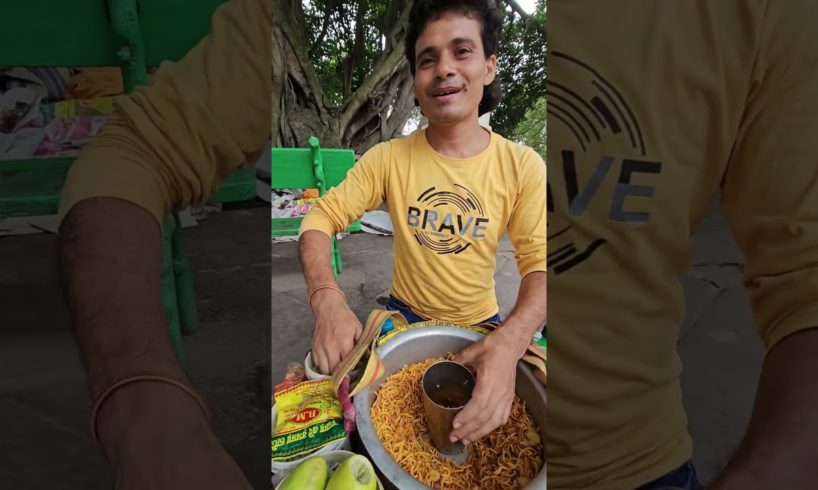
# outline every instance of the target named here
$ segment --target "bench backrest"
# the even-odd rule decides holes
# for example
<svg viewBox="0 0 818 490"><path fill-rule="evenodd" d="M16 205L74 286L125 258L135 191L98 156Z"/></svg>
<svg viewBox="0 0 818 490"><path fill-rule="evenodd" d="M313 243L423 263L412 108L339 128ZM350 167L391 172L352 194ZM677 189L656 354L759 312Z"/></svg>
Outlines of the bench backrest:
<svg viewBox="0 0 818 490"><path fill-rule="evenodd" d="M5 66L121 66L126 67L127 61L120 56L129 54L121 50L141 47L142 53L130 53L134 60L141 56L143 66L154 67L166 60L178 61L209 31L211 18L215 9L228 0L26 0L2 2L0 6L0 17L5 25L0 31L0 44L14 48L5 53L0 63Z"/></svg>
<svg viewBox="0 0 818 490"><path fill-rule="evenodd" d="M271 189L319 189L319 194L323 195L326 191L342 182L346 176L347 172L355 165L355 156L353 150L337 149L321 149L317 138L310 137L311 148L272 148L271 153ZM291 236L297 234L302 217L293 218L272 218L272 236ZM357 229L360 225L356 223L351 229Z"/></svg>

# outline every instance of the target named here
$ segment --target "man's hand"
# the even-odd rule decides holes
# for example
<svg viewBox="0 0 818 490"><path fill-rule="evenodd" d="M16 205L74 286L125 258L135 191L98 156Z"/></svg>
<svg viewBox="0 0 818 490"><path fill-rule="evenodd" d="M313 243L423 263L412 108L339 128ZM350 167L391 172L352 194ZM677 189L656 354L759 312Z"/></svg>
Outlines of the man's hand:
<svg viewBox="0 0 818 490"><path fill-rule="evenodd" d="M315 315L315 326L312 343L312 356L313 362L320 372L326 375L331 374L344 357L352 350L363 329L361 323L349 307L343 294L336 289L330 257L331 251L330 237L321 231L311 230L306 232L299 238L299 257L301 262L308 291L316 291L310 300L310 305Z"/></svg>
<svg viewBox="0 0 818 490"><path fill-rule="evenodd" d="M313 310L315 314L315 326L312 343L312 360L321 373L328 375L332 373L342 360L353 348L363 329L362 324L346 303L345 299L339 292L332 289L325 289L317 292L312 299Z"/></svg>
<svg viewBox="0 0 818 490"><path fill-rule="evenodd" d="M114 489L119 490L162 490L166 489L195 490L250 489L251 487L236 464L222 447L212 432L200 407L188 394L174 386L155 382L138 382L120 387L103 404L98 419L100 442L114 470Z"/></svg>
<svg viewBox="0 0 818 490"><path fill-rule="evenodd" d="M450 438L452 442L460 440L466 445L481 438L507 422L510 415L515 389L517 363L523 354L525 347L521 349L520 345L528 345L514 338L515 330L501 328L473 344L456 356L455 361L471 366L476 370L476 383L471 400L455 418Z"/></svg>
<svg viewBox="0 0 818 490"><path fill-rule="evenodd" d="M510 414L515 392L517 362L523 357L535 331L539 329L546 320L546 296L547 278L545 272L537 271L528 274L522 279L515 306L502 326L480 341L466 348L455 360L473 367L476 371L476 383L471 400L455 418L450 439L454 442L460 439L465 445L473 442L506 423Z"/></svg>

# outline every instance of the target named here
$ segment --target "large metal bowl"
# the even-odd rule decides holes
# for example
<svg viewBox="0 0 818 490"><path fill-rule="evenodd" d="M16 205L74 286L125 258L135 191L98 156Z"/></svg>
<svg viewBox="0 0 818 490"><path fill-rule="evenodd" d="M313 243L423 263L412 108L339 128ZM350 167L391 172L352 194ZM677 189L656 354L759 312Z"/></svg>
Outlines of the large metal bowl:
<svg viewBox="0 0 818 490"><path fill-rule="evenodd" d="M393 460L379 439L373 427L370 410L379 387L386 378L408 364L422 361L430 358L443 356L450 352L458 352L483 337L479 333L451 326L438 326L410 330L398 334L381 345L377 351L383 362L385 375L357 394L354 401L358 431L361 445L380 473L385 488L404 490L432 490L414 478ZM521 361L517 369L516 393L525 402L530 413L539 427L542 440L545 441L547 395L545 388L535 377L531 369ZM546 490L546 467L522 490Z"/></svg>

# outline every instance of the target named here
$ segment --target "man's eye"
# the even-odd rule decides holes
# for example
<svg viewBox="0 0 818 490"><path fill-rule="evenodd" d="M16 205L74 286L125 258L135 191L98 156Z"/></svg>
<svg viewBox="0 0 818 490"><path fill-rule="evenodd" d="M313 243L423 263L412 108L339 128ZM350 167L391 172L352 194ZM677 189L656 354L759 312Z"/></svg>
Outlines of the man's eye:
<svg viewBox="0 0 818 490"><path fill-rule="evenodd" d="M425 59L420 59L422 60L418 63L422 66L429 65L432 61L433 63L433 59L429 58L423 58Z"/></svg>
<svg viewBox="0 0 818 490"><path fill-rule="evenodd" d="M457 51L457 55L460 56L465 56L469 54L470 52L471 51L467 48L462 48L458 50Z"/></svg>

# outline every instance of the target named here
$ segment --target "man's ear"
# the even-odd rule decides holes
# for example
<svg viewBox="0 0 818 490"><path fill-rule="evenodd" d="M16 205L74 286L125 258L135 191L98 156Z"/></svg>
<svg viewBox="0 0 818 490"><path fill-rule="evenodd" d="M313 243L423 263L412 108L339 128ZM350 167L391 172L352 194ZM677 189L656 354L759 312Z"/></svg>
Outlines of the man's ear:
<svg viewBox="0 0 818 490"><path fill-rule="evenodd" d="M496 68L497 60L496 55L493 54L486 59L486 75L484 81L484 86L488 86L495 80L496 76Z"/></svg>

